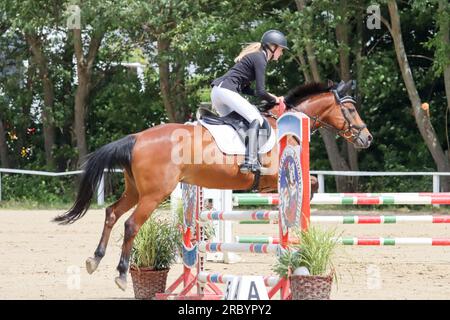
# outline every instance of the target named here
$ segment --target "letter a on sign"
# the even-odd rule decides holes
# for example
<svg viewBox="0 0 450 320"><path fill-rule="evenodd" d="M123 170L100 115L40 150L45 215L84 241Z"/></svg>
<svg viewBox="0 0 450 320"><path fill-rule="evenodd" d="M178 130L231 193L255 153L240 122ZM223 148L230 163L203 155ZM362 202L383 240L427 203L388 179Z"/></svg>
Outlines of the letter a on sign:
<svg viewBox="0 0 450 320"><path fill-rule="evenodd" d="M266 287L265 288L264 280L262 276L242 276L235 280L239 281L236 286L232 287L233 295L228 295L228 299L237 300L269 300ZM227 287L227 294L228 292L228 285ZM227 299L227 297L224 298Z"/></svg>

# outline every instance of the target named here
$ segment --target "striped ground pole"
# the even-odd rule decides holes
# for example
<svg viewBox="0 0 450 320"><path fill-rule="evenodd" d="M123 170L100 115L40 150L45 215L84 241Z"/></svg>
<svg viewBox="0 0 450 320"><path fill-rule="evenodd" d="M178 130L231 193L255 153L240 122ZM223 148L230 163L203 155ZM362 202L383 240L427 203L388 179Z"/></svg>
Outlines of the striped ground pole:
<svg viewBox="0 0 450 320"><path fill-rule="evenodd" d="M200 252L237 252L256 253L260 253L264 254L271 253L277 253L278 245L274 244L252 243L230 243L208 242L199 242L198 248Z"/></svg>
<svg viewBox="0 0 450 320"><path fill-rule="evenodd" d="M223 284L234 279L238 275L225 274L213 273L203 272L205 271L198 273L198 281L204 283L219 283ZM264 282L267 287L273 287L279 283L280 279L281 278L274 276L263 276Z"/></svg>
<svg viewBox="0 0 450 320"><path fill-rule="evenodd" d="M393 237L395 238L387 237L385 238L381 237L342 237L335 240L342 245L365 246L386 246L409 245L418 245L441 246L450 246L450 238L423 238L419 237L403 238ZM276 237L260 236L256 237L252 236L236 236L236 242L243 243L259 241L260 243L273 244L278 244L280 239ZM292 239L293 243L296 239Z"/></svg>
<svg viewBox="0 0 450 320"><path fill-rule="evenodd" d="M450 196L446 193L442 194L432 193L427 194L423 193L417 193L401 194L401 193L376 195L372 194L360 194L356 195L352 194L337 194L315 193L310 204L323 205L394 205L398 204L405 205L417 205L450 204ZM272 194L269 196L252 196L245 194L236 194L233 198L233 202L234 206L251 205L274 205L278 204L278 196Z"/></svg>

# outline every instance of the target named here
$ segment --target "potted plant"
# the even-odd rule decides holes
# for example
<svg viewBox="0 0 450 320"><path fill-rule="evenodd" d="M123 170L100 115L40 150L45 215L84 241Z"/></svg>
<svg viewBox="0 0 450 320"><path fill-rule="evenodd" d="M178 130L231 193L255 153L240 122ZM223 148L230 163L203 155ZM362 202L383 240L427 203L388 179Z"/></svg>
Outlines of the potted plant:
<svg viewBox="0 0 450 320"><path fill-rule="evenodd" d="M152 217L143 224L134 240L132 251L130 271L132 279L135 298L140 299L153 299L156 293L165 292L167 276L171 265L176 261L177 251L181 245L182 237L178 226L166 221Z"/></svg>
<svg viewBox="0 0 450 320"><path fill-rule="evenodd" d="M337 279L332 259L337 242L334 230L322 230L316 227L311 227L306 231L293 230L295 235L299 240L299 243L292 245L279 256L273 269L280 277L289 278L291 291L292 300L325 300L330 299L330 295L333 279Z"/></svg>

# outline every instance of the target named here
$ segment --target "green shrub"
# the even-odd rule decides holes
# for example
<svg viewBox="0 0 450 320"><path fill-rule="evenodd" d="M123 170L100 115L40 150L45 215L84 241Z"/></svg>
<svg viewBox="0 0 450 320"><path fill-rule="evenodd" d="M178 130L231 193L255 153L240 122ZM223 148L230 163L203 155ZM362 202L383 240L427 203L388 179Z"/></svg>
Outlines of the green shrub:
<svg viewBox="0 0 450 320"><path fill-rule="evenodd" d="M2 201L25 202L31 203L33 202L37 203L56 204L69 203L75 200L75 176L52 177L17 174L6 174L2 173L1 182Z"/></svg>
<svg viewBox="0 0 450 320"><path fill-rule="evenodd" d="M153 217L143 224L134 240L132 251L132 264L138 268L151 268L155 270L161 270L170 268L171 264L175 262L177 255L177 249L181 246L182 240L182 236L179 228L172 223Z"/></svg>
<svg viewBox="0 0 450 320"><path fill-rule="evenodd" d="M296 238L300 239L299 244L292 244L289 249L284 251L279 257L273 269L279 276L285 278L296 269L300 267L306 267L308 270L310 275L323 275L330 270L334 269L332 260L334 251L338 243L335 236L336 230L328 230L326 231L316 227L311 227L306 231L302 231L294 230L294 234Z"/></svg>

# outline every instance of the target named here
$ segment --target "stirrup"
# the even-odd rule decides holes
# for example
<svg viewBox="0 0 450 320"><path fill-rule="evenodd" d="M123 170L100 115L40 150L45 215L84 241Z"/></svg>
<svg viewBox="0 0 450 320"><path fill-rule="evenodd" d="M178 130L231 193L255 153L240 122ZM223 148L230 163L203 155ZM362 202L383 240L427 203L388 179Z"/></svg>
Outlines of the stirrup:
<svg viewBox="0 0 450 320"><path fill-rule="evenodd" d="M261 166L259 163L259 161L255 162L257 163L245 163L240 165L240 172L245 174L246 173L253 173L260 172L261 168Z"/></svg>

